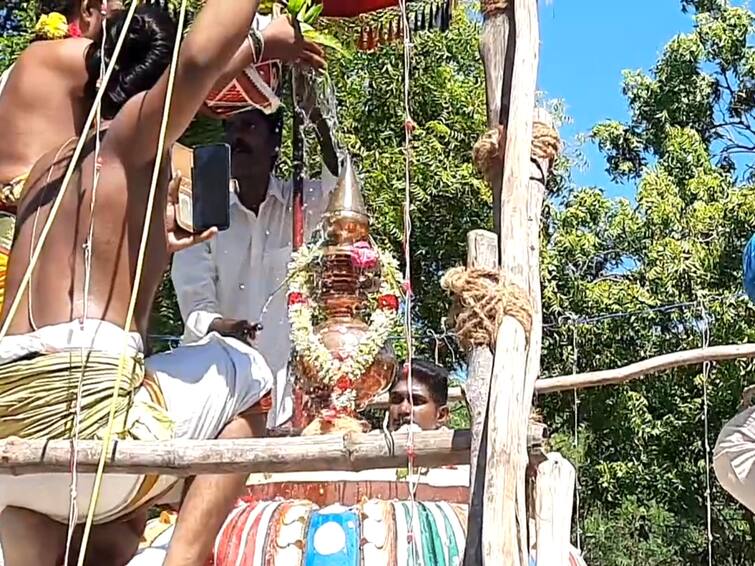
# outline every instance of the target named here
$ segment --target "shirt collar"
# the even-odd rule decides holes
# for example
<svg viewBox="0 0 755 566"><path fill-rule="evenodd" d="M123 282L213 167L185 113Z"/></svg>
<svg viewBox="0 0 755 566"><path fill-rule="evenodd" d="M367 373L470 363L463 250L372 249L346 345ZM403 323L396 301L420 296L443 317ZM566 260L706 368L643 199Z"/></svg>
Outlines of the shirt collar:
<svg viewBox="0 0 755 566"><path fill-rule="evenodd" d="M276 177L271 175L267 195L263 203L268 201L270 198L274 198L284 205L288 202L289 191L285 183ZM234 178L230 186L230 203L231 207L237 207L247 213L252 214L241 202L238 196L237 190L237 184Z"/></svg>

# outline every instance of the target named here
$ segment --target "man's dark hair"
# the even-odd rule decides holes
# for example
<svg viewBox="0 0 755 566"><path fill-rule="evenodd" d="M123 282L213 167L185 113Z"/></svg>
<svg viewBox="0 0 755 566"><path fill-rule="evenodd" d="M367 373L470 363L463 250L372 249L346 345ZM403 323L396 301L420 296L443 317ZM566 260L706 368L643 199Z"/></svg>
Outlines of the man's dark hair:
<svg viewBox="0 0 755 566"><path fill-rule="evenodd" d="M444 368L433 363L420 359L412 358L412 379L424 384L428 390L434 403L440 406L446 405L448 401L448 388L449 372ZM401 375L401 379L406 379L406 365L404 365L404 369Z"/></svg>
<svg viewBox="0 0 755 566"><path fill-rule="evenodd" d="M176 38L177 27L173 18L166 8L159 4L149 2L139 6L135 11L114 70L108 83L102 103L103 118L112 119L126 102L136 95L153 87L170 64ZM86 55L86 62L88 75L87 92L92 98L96 95L101 63L108 65L125 22L127 12L120 10L110 15L107 20L104 55L99 41L91 44Z"/></svg>
<svg viewBox="0 0 755 566"><path fill-rule="evenodd" d="M64 15L69 21L76 16L81 2L87 0L40 0L38 4L40 12L44 14L48 14L53 12L57 12Z"/></svg>

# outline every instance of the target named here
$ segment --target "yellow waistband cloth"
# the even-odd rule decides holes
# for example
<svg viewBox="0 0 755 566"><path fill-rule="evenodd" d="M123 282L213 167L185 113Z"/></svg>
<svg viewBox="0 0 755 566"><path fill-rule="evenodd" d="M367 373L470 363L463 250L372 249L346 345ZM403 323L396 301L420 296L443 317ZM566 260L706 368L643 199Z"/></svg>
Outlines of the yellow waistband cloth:
<svg viewBox="0 0 755 566"><path fill-rule="evenodd" d="M30 173L26 173L17 177L11 181L0 186L0 309L2 309L4 298L5 282L8 260L14 236L15 228L15 214L23 189L25 183Z"/></svg>
<svg viewBox="0 0 755 566"><path fill-rule="evenodd" d="M100 439L105 435L116 376L119 369L119 356L94 351L86 352L76 350L42 355L28 360L18 360L0 366L0 438L17 437L28 439L67 439L73 436L77 402L77 391L81 379L80 422L79 439ZM173 424L164 407L159 404L159 389L155 381L145 375L143 359L140 355L127 361L117 394L113 439L162 440L173 437ZM143 385L150 394L150 400L134 400L133 395Z"/></svg>
<svg viewBox="0 0 755 566"><path fill-rule="evenodd" d="M18 176L9 182L0 185L0 210L4 210L15 213L17 206L22 194L25 183L29 176L30 172L27 172Z"/></svg>
<svg viewBox="0 0 755 566"><path fill-rule="evenodd" d="M106 431L115 380L119 367L119 356L95 351L73 350L43 355L27 360L20 360L0 365L0 438L17 437L28 439L67 439L73 436L76 411L77 389L81 378L80 423L79 438L83 440L102 439ZM120 383L116 403L113 439L136 440L166 440L173 437L174 423L168 415L160 386L154 377L145 373L143 357L130 357ZM175 484L177 478L155 475L108 477L95 514L95 524L105 523L129 514L165 493ZM67 501L53 501L68 480L67 474L51 480L54 476L22 476L18 478L0 478L0 482L17 482L0 489L30 492L39 495L15 496L10 492L0 496L0 511L4 505L25 507L43 513L60 522L66 522ZM79 477L81 493L88 493L87 488L91 478ZM81 509L86 510L86 500L80 502Z"/></svg>

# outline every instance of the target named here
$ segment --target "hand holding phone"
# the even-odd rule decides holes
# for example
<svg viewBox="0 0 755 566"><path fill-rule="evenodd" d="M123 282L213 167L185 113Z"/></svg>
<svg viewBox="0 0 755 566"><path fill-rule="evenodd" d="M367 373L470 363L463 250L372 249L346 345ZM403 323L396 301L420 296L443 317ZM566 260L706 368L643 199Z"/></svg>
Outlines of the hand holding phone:
<svg viewBox="0 0 755 566"><path fill-rule="evenodd" d="M182 175L180 171L177 171L170 182L165 217L166 240L169 253L175 253L184 249L208 240L217 234L217 228L210 228L199 234L193 234L181 228L177 220L178 212L178 199L179 187L182 180Z"/></svg>
<svg viewBox="0 0 755 566"><path fill-rule="evenodd" d="M230 221L230 199L229 194L231 177L230 158L230 146L226 144L215 144L196 147L192 150L176 143L173 155L174 168L184 171L189 167L190 177L183 178L178 189L178 197L176 221L184 231L194 234L201 234L212 228L222 231L228 229Z"/></svg>

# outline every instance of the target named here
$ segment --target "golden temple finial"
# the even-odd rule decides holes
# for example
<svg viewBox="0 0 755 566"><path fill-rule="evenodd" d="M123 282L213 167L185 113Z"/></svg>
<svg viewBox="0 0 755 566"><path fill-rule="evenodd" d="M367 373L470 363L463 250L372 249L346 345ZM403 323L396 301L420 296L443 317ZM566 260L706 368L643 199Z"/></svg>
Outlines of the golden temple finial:
<svg viewBox="0 0 755 566"><path fill-rule="evenodd" d="M369 219L362 195L360 183L355 173L350 155L347 153L337 181L330 198L328 206L323 216L323 225L332 244L349 245L368 238L369 234Z"/></svg>
<svg viewBox="0 0 755 566"><path fill-rule="evenodd" d="M361 185L355 172L353 166L351 156L347 153L338 179L335 188L331 194L328 206L326 210L326 215L331 218L336 215L341 216L361 217L368 222L368 217L361 190Z"/></svg>

